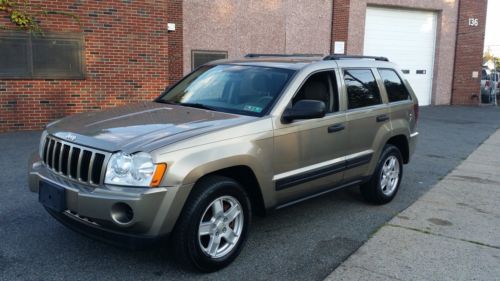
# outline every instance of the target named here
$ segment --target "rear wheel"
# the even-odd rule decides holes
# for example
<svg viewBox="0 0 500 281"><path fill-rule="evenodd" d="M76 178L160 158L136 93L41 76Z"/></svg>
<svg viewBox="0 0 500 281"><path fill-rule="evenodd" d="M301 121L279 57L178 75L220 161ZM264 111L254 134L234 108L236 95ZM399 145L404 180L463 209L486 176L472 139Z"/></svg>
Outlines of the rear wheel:
<svg viewBox="0 0 500 281"><path fill-rule="evenodd" d="M239 255L247 236L250 220L250 202L246 193L240 184L229 178L217 176L212 176L199 181L188 200L175 228L172 239L174 250L181 263L189 268L193 268L205 272L210 272L218 270L228 265Z"/></svg>
<svg viewBox="0 0 500 281"><path fill-rule="evenodd" d="M367 183L361 185L361 192L364 198L369 202L376 204L384 204L390 202L396 195L400 185L403 171L403 162L401 153L397 147L389 144L384 146L384 148L374 173L371 178Z"/></svg>

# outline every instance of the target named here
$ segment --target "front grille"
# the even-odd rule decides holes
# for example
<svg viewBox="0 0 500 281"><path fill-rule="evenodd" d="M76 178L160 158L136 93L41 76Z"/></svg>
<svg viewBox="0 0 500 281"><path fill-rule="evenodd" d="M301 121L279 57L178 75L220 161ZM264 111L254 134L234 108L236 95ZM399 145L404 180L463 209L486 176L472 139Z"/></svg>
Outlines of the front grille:
<svg viewBox="0 0 500 281"><path fill-rule="evenodd" d="M42 154L45 165L53 171L68 178L93 185L102 184L105 170L104 164L107 158L107 154L103 152L94 150L83 146L72 144L53 137L45 137Z"/></svg>

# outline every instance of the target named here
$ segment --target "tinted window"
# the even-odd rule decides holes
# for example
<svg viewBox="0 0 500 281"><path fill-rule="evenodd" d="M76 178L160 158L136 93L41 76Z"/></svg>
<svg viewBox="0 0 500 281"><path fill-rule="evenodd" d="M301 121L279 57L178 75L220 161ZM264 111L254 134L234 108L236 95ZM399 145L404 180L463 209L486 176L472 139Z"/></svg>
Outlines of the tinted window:
<svg viewBox="0 0 500 281"><path fill-rule="evenodd" d="M348 99L348 109L353 109L380 104L381 103L381 99L378 87L374 76L370 69L352 69L350 70L344 70L344 79L347 91Z"/></svg>
<svg viewBox="0 0 500 281"><path fill-rule="evenodd" d="M227 52L221 51L198 51L194 50L196 51L192 51L192 68L193 70L200 66L212 61L216 60L225 59L227 58Z"/></svg>
<svg viewBox="0 0 500 281"><path fill-rule="evenodd" d="M394 70L386 69L378 69L385 86L389 100L389 102L394 102L401 101L409 99L409 95L408 91L400 78Z"/></svg>
<svg viewBox="0 0 500 281"><path fill-rule="evenodd" d="M84 77L82 53L83 38L77 35L73 36L52 34L41 36L36 36L25 33L7 33L0 35L0 77L5 78L44 78L57 79L80 78Z"/></svg>
<svg viewBox="0 0 500 281"><path fill-rule="evenodd" d="M68 75L80 76L83 75L82 71L80 55L80 42L77 40L66 39L34 38L32 41L33 67L34 75L51 75L61 77Z"/></svg>
<svg viewBox="0 0 500 281"><path fill-rule="evenodd" d="M230 65L216 65L214 66L203 66L194 72L190 74L163 95L156 101L167 103L196 107L203 107L211 110L255 116L261 116L265 114L279 95L288 81L294 73L294 70L252 66Z"/></svg>
<svg viewBox="0 0 500 281"><path fill-rule="evenodd" d="M28 55L27 51L28 47L28 42L27 38L17 38L13 37L9 38L4 38L0 37L0 76L3 77L15 76L24 77L28 75L29 71Z"/></svg>
<svg viewBox="0 0 500 281"><path fill-rule="evenodd" d="M335 112L339 110L338 97L336 82L331 71L326 71L313 74L307 79L293 99L291 104L295 104L298 100L316 100L324 102L328 112Z"/></svg>

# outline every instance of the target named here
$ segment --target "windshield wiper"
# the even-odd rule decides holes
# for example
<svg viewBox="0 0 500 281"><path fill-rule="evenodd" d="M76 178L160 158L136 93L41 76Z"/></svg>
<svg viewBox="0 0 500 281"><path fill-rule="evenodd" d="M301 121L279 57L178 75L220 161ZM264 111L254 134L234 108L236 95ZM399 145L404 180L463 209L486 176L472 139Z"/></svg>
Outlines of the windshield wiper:
<svg viewBox="0 0 500 281"><path fill-rule="evenodd" d="M177 103L165 100L159 99L158 99L154 101L158 103L169 104L179 104Z"/></svg>
<svg viewBox="0 0 500 281"><path fill-rule="evenodd" d="M217 110L212 107L208 106L204 104L198 103L174 103L174 104L182 106L191 107L196 108L210 110L215 111Z"/></svg>
<svg viewBox="0 0 500 281"><path fill-rule="evenodd" d="M183 106L196 108L209 110L216 111L218 111L213 107L211 107L204 104L198 103L192 103L186 102L188 103L182 103L165 100L158 99L156 102L166 104L178 105Z"/></svg>

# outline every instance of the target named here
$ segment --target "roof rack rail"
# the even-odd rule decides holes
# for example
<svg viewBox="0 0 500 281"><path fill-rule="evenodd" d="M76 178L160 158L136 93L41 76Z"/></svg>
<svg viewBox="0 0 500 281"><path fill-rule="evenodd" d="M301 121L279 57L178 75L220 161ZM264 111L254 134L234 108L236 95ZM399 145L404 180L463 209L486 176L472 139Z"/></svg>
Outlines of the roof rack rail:
<svg viewBox="0 0 500 281"><path fill-rule="evenodd" d="M388 62L389 60L388 58L380 56L370 56L352 55L329 55L325 57L324 56L323 60L334 60L353 59L371 59L379 61L384 61Z"/></svg>
<svg viewBox="0 0 500 281"><path fill-rule="evenodd" d="M324 55L322 54L262 54L254 53L250 53L246 55L245 54L245 58L267 57L321 57Z"/></svg>

